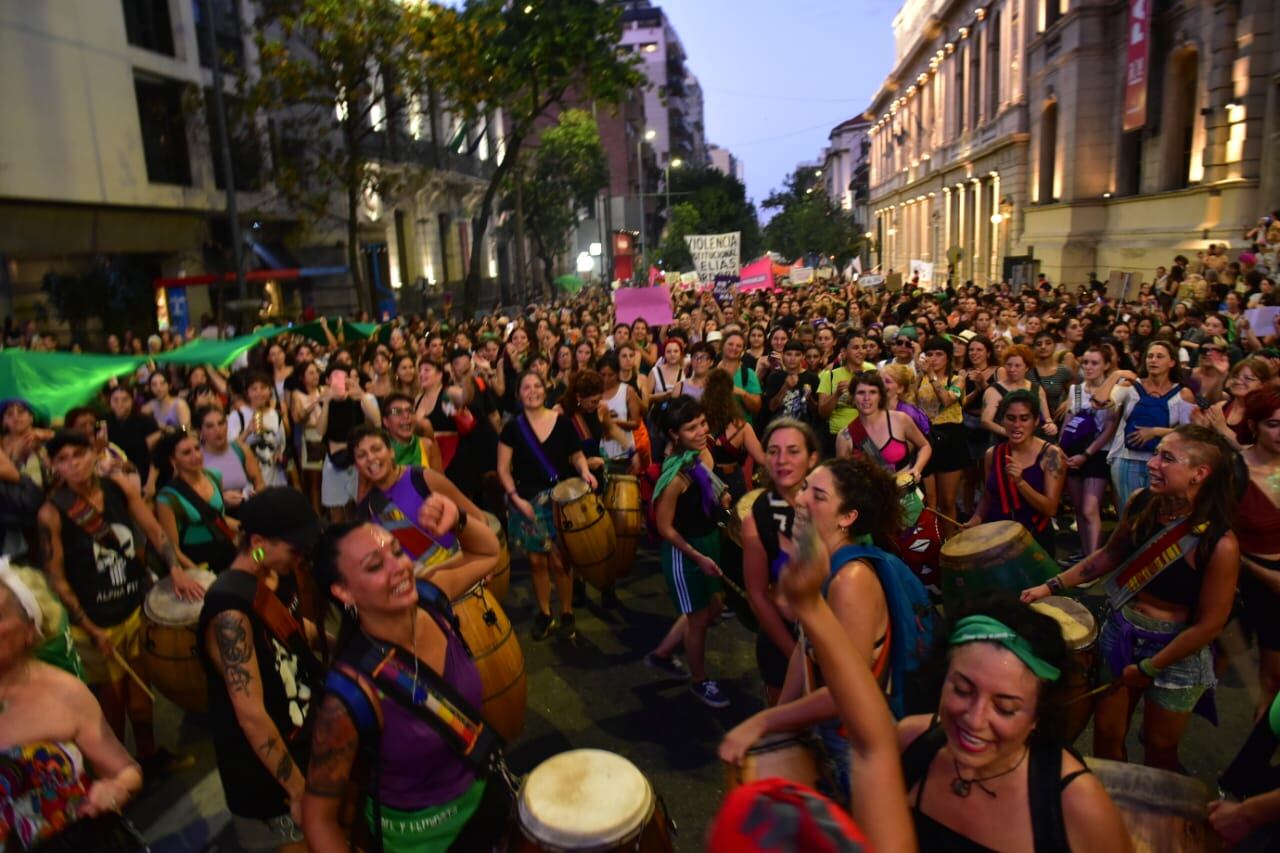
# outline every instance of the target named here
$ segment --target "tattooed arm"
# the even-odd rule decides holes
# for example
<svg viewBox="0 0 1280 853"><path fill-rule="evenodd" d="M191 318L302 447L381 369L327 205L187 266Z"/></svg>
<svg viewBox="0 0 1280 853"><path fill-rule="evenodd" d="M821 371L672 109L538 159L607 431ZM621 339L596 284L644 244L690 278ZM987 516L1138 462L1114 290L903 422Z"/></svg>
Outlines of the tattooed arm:
<svg viewBox="0 0 1280 853"><path fill-rule="evenodd" d="M285 741L278 728L265 709L260 669L255 654L250 620L243 612L227 610L220 613L209 624L205 640L212 661L225 682L237 721L258 758L289 796L292 811L297 813L305 780L289 753Z"/></svg>
<svg viewBox="0 0 1280 853"><path fill-rule="evenodd" d="M110 656L111 644L104 632L88 618L66 574L61 536L61 514L51 503L45 502L37 513L37 518L45 571L49 578L51 585L66 609L69 621L81 629L92 638L102 654Z"/></svg>
<svg viewBox="0 0 1280 853"><path fill-rule="evenodd" d="M331 694L323 700L316 718L311 748L311 756L303 802L303 830L312 853L345 853L350 847L340 820L343 799L355 767L359 741L358 733L341 701Z"/></svg>

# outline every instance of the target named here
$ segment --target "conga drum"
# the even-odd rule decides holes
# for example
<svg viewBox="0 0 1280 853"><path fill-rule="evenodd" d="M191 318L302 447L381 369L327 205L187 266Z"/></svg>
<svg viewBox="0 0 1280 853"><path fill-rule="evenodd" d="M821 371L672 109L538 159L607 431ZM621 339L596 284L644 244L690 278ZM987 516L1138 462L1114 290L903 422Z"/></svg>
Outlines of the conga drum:
<svg viewBox="0 0 1280 853"><path fill-rule="evenodd" d="M944 540L940 520L932 510L924 508L920 512L914 524L906 527L899 536L899 549L903 560L925 587L934 603L940 599L942 591L942 580L940 570L941 553Z"/></svg>
<svg viewBox="0 0 1280 853"><path fill-rule="evenodd" d="M588 582L601 591L611 588L616 583L614 557L616 550L616 537L612 519L605 509L600 496L591 491L583 479L573 478L558 483L552 491L555 522L569 564Z"/></svg>
<svg viewBox="0 0 1280 853"><path fill-rule="evenodd" d="M518 799L518 830L512 839L511 848L519 853L549 851L639 851L643 853L667 853L673 850L668 819L663 804L644 775L626 758L603 750L580 749L561 753L541 763L523 780Z"/></svg>
<svg viewBox="0 0 1280 853"><path fill-rule="evenodd" d="M1208 823L1208 805L1214 798L1208 787L1197 779L1164 770L1133 764L1089 757L1086 763L1119 809L1136 851L1144 853L1195 853L1222 850L1220 838Z"/></svg>
<svg viewBox="0 0 1280 853"><path fill-rule="evenodd" d="M493 572L486 580L486 584L496 600L500 603L504 603L509 592L511 581L511 562L506 533L499 518L492 513L484 512L486 522L497 538L499 543L499 552L497 564Z"/></svg>
<svg viewBox="0 0 1280 853"><path fill-rule="evenodd" d="M816 790L823 779L824 760L816 740L808 733L791 732L767 735L755 743L747 752L740 764L728 766L728 780L726 794L740 785L767 778L782 778Z"/></svg>
<svg viewBox="0 0 1280 853"><path fill-rule="evenodd" d="M1093 614L1082 604L1072 599L1059 596L1050 596L1032 604L1032 608L1053 618L1062 630L1065 643L1071 654L1071 659L1063 674L1063 693L1066 743L1072 743L1085 728L1093 710L1093 701L1080 699L1094 687L1094 668L1097 656L1098 626Z"/></svg>
<svg viewBox="0 0 1280 853"><path fill-rule="evenodd" d="M748 491L738 499L728 517L725 532L735 544L741 547L741 527L743 522L751 514L752 508L756 500L765 490L761 487Z"/></svg>
<svg viewBox="0 0 1280 853"><path fill-rule="evenodd" d="M901 499L903 510L903 525L908 528L915 525L923 510L923 500L919 490L919 484L914 474L909 471L902 471L895 474L895 480Z"/></svg>
<svg viewBox="0 0 1280 853"><path fill-rule="evenodd" d="M203 600L183 601L174 595L171 578L166 577L151 588L143 602L143 615L146 623L143 646L143 658L151 684L165 696L186 711L205 713L208 705L206 676L199 660L197 627ZM206 591L216 578L213 573L199 569L188 569L185 573L196 580Z"/></svg>
<svg viewBox="0 0 1280 853"><path fill-rule="evenodd" d="M640 484L637 477L626 474L610 474L604 497L604 502L613 524L616 541L616 555L614 563L617 577L625 577L631 574L639 539L644 529L644 519L640 496Z"/></svg>
<svg viewBox="0 0 1280 853"><path fill-rule="evenodd" d="M502 607L484 583L478 583L452 603L464 639L479 670L483 686L482 715L485 721L506 740L512 741L522 733L527 702L527 685L523 654L511 624Z"/></svg>
<svg viewBox="0 0 1280 853"><path fill-rule="evenodd" d="M948 539L941 549L941 566L943 574L943 599L948 608L991 589L1000 589L1017 592L1025 588L1042 584L1060 571L1060 567L1019 522L1009 520L982 524L963 531Z"/></svg>

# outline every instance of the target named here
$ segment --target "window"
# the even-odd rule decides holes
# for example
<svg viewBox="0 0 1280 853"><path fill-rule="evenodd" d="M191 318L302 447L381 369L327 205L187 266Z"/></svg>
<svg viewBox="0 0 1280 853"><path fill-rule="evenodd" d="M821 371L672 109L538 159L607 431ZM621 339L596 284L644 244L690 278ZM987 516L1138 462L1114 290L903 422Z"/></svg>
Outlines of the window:
<svg viewBox="0 0 1280 853"><path fill-rule="evenodd" d="M212 68L208 39L209 12L212 11L215 21L214 36L217 51L222 59L222 70L233 73L239 71L243 65L244 54L238 0L192 0L197 35L198 49L201 67ZM209 3L214 4L210 10Z"/></svg>
<svg viewBox="0 0 1280 853"><path fill-rule="evenodd" d="M1052 101L1045 106L1041 117L1038 174L1038 202L1043 203L1051 203L1057 199L1056 186L1058 118L1058 105L1056 101Z"/></svg>
<svg viewBox="0 0 1280 853"><path fill-rule="evenodd" d="M223 99L227 123L227 131L230 142L232 165L236 189L244 191L260 189L262 162L260 147L249 116L239 100L225 94ZM204 93L205 109L216 186L220 189L226 188L212 89L206 89Z"/></svg>
<svg viewBox="0 0 1280 853"><path fill-rule="evenodd" d="M135 75L135 90L148 180L152 183L188 186L192 183L184 114L182 107L182 85L176 82L140 75Z"/></svg>
<svg viewBox="0 0 1280 853"><path fill-rule="evenodd" d="M122 0L127 40L130 45L173 57L175 53L169 7L169 0Z"/></svg>

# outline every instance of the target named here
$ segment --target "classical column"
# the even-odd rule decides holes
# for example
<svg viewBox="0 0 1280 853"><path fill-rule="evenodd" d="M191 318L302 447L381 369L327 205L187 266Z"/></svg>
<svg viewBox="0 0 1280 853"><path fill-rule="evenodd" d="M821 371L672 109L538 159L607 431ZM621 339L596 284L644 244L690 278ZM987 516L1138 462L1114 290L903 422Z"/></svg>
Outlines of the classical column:
<svg viewBox="0 0 1280 853"><path fill-rule="evenodd" d="M967 183L962 182L957 188L957 218L958 224L955 245L961 248L963 253L961 260L957 267L957 278L960 283L965 279L965 271L970 268L969 260L972 247L968 238L966 225L968 220L966 208L967 200Z"/></svg>

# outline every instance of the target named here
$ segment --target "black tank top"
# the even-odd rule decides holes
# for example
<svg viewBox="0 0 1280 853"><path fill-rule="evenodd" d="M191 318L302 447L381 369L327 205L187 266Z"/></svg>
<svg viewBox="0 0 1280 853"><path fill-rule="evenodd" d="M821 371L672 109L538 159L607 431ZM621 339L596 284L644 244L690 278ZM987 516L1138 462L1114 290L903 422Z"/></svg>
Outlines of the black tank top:
<svg viewBox="0 0 1280 853"><path fill-rule="evenodd" d="M752 516L756 526L758 536L765 550L769 572L770 582L776 582L780 571L783 554L781 547L781 537L790 537L795 520L795 510L786 500L770 489L759 495L751 507Z"/></svg>
<svg viewBox="0 0 1280 853"><path fill-rule="evenodd" d="M683 537L708 535L717 529L716 519L703 509L701 489L692 478L684 474L687 481L687 488L678 496L674 520L674 527Z"/></svg>
<svg viewBox="0 0 1280 853"><path fill-rule="evenodd" d="M198 653L207 678L209 701L209 721L218 761L218 769L230 813L250 819L266 819L290 813L285 791L265 767L239 725L224 679L210 661L206 639L207 628L222 611L237 611L245 615L251 624L256 662L260 675L264 708L285 741L272 754L273 763L283 760L285 748L293 762L305 773L309 754L309 712L321 685L291 650L273 637L252 607L257 581L256 575L233 569L220 575L206 594L198 624ZM297 584L292 576L280 575L276 595L298 619Z"/></svg>
<svg viewBox="0 0 1280 853"><path fill-rule="evenodd" d="M365 419L360 400L342 399L331 401L328 405L328 414L325 438L328 442L346 443L351 432L355 427L364 423Z"/></svg>
<svg viewBox="0 0 1280 853"><path fill-rule="evenodd" d="M104 479L100 481L103 498L102 518L110 526L117 547L97 543L59 508L65 573L71 586L89 619L99 627L109 627L122 623L141 604L145 595L145 570L137 555L133 523L124 494L114 482Z"/></svg>

